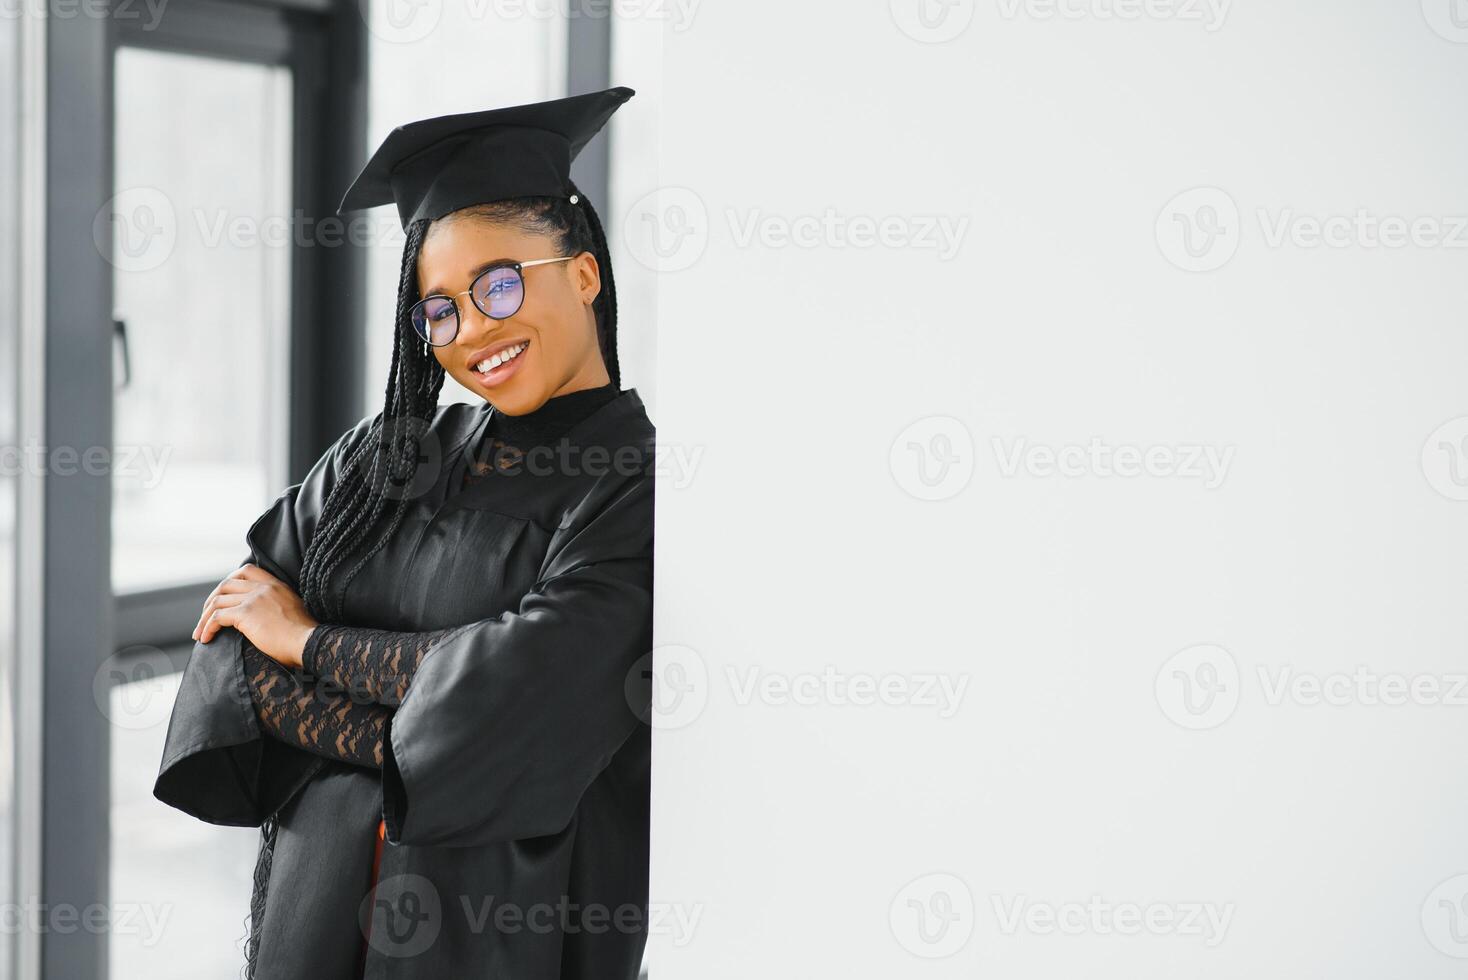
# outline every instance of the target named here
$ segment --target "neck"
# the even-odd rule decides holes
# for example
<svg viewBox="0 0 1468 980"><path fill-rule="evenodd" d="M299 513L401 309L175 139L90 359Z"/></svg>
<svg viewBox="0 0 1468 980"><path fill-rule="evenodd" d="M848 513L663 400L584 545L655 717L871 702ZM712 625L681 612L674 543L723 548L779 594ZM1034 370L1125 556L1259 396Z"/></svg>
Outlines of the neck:
<svg viewBox="0 0 1468 980"><path fill-rule="evenodd" d="M575 374L551 395L551 399L564 395L587 389L600 388L610 383L610 377L604 362L598 351L597 356L588 359Z"/></svg>

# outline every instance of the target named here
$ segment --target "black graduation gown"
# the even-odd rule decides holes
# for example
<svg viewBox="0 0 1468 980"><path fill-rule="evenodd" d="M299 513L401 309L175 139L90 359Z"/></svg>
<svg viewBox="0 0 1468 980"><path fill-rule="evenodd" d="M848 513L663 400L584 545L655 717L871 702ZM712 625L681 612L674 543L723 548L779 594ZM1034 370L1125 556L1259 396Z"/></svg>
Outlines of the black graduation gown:
<svg viewBox="0 0 1468 980"><path fill-rule="evenodd" d="M439 406L423 443L423 479L408 486L410 505L397 532L352 580L344 596L344 622L383 629L420 631L473 623L423 660L386 729L382 772L320 757L262 734L246 688L239 631L228 627L193 650L174 706L154 796L211 824L254 827L279 810L256 972L261 980L350 980L369 929L365 978L635 978L646 940L650 731L645 719L650 687L654 429L634 388L593 411L566 435L577 451L526 463L515 475L488 474L455 491L492 410L488 404ZM370 416L351 429L248 529L249 559L296 588L302 557L344 459L368 432ZM376 894L369 896L379 820L387 825Z"/></svg>

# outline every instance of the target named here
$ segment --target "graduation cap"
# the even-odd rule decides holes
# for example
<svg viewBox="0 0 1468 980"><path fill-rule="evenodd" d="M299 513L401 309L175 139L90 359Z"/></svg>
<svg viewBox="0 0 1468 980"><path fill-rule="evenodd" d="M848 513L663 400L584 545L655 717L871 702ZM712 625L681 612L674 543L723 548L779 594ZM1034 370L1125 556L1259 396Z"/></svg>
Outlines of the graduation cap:
<svg viewBox="0 0 1468 980"><path fill-rule="evenodd" d="M434 117L397 126L381 143L345 195L336 213L395 202L405 231L413 220L434 218L469 205L525 196L570 196L574 193L570 175L571 162L616 110L635 93L632 89L620 86L597 92L530 104Z"/></svg>

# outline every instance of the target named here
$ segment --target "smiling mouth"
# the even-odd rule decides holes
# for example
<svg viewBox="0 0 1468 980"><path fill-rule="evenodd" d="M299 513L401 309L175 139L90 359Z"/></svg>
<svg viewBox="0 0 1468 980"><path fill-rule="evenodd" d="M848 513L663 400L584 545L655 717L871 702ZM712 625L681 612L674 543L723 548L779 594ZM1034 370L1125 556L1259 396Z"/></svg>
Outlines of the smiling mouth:
<svg viewBox="0 0 1468 980"><path fill-rule="evenodd" d="M487 374L495 368L518 357L529 345L529 341L524 341L497 353L481 361L474 367L477 372Z"/></svg>
<svg viewBox="0 0 1468 980"><path fill-rule="evenodd" d="M518 366L520 360L531 342L525 340L499 351L475 364L472 369L477 379L483 384L494 385L506 379Z"/></svg>

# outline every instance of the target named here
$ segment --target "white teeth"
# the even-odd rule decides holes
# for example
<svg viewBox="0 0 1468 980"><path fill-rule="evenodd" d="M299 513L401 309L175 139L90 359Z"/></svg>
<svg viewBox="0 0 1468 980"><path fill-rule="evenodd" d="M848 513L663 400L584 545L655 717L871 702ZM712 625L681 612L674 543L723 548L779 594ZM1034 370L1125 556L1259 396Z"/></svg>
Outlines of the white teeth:
<svg viewBox="0 0 1468 980"><path fill-rule="evenodd" d="M475 366L480 373L485 373L517 356L527 347L529 343L521 343L482 360Z"/></svg>

